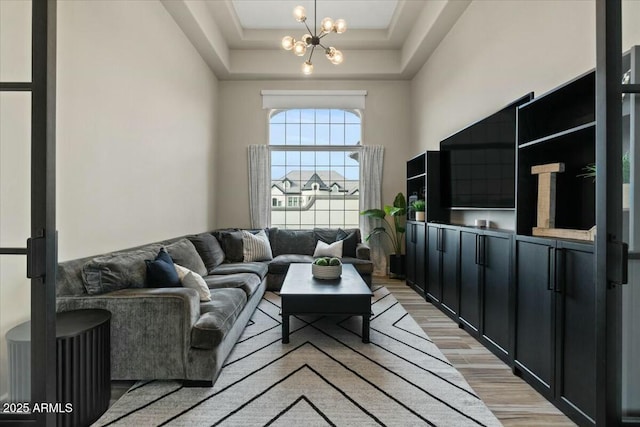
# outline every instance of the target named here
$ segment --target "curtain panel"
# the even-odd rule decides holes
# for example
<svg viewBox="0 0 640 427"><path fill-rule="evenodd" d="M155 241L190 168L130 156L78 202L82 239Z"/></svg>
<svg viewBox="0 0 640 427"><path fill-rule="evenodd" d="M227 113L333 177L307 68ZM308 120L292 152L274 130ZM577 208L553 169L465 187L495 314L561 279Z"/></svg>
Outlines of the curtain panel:
<svg viewBox="0 0 640 427"><path fill-rule="evenodd" d="M384 150L384 146L368 146L364 145L359 155L360 163L360 210L364 210L382 207L382 182ZM387 263L382 241L378 238L370 242L371 248L371 258L374 263L374 274L379 275L386 275ZM360 218L360 226L363 236L367 236L375 226L380 226L379 221L362 216Z"/></svg>
<svg viewBox="0 0 640 427"><path fill-rule="evenodd" d="M249 191L249 202L251 227L255 229L270 227L271 219L270 212L271 194L270 181L271 183L270 168L270 151L268 145L249 145L248 150Z"/></svg>

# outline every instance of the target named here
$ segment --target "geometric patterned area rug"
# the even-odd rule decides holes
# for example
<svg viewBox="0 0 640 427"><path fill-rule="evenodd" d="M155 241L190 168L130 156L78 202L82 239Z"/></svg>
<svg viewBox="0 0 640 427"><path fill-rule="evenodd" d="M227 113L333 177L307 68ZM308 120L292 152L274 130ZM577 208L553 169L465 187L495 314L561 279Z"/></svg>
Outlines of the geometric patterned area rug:
<svg viewBox="0 0 640 427"><path fill-rule="evenodd" d="M291 317L289 344L281 344L280 298L277 293L267 292L227 360L216 383L210 388L186 388L178 381L159 381L139 382L123 395L97 422L96 426L370 426L497 426L501 424L430 339L385 287L373 290L370 344L361 343L361 317L301 316Z"/></svg>

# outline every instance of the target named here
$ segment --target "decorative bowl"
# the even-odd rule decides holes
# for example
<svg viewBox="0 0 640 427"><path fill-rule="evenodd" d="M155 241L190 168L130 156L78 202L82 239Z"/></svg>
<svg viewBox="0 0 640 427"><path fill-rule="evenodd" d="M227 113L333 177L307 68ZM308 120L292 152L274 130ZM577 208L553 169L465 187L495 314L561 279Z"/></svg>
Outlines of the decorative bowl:
<svg viewBox="0 0 640 427"><path fill-rule="evenodd" d="M312 264L312 274L316 279L327 280L332 280L336 279L340 277L342 272L342 265L328 266L323 266Z"/></svg>

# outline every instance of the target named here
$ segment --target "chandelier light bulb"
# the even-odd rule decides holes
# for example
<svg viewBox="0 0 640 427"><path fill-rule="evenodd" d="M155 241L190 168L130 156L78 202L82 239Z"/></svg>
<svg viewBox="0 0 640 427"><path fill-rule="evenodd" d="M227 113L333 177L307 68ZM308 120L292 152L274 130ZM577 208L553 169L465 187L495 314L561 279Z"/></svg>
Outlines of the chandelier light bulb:
<svg viewBox="0 0 640 427"><path fill-rule="evenodd" d="M309 34L304 34L301 39L306 45L312 44L311 43L312 36Z"/></svg>
<svg viewBox="0 0 640 427"><path fill-rule="evenodd" d="M333 28L336 33L340 34L344 33L347 29L347 24L345 20L343 19L337 19L334 24Z"/></svg>
<svg viewBox="0 0 640 427"><path fill-rule="evenodd" d="M328 59L335 65L338 65L342 63L344 59L342 52L339 50L335 49L332 56Z"/></svg>
<svg viewBox="0 0 640 427"><path fill-rule="evenodd" d="M333 29L334 23L333 19L329 17L325 17L321 22L321 27L324 32L327 33L331 32Z"/></svg>
<svg viewBox="0 0 640 427"><path fill-rule="evenodd" d="M295 55L300 56L304 56L306 52L307 47L305 42L300 40L301 41L296 41L293 46L293 51Z"/></svg>
<svg viewBox="0 0 640 427"><path fill-rule="evenodd" d="M295 7L293 11L293 15L298 22L302 22L306 21L306 11L304 7L299 5Z"/></svg>
<svg viewBox="0 0 640 427"><path fill-rule="evenodd" d="M326 57L331 61L333 57L335 54L336 49L334 47L330 47L326 49L325 54L326 52Z"/></svg>
<svg viewBox="0 0 640 427"><path fill-rule="evenodd" d="M302 66L302 70L303 74L307 75L311 75L313 71L313 64L309 61L305 61Z"/></svg>
<svg viewBox="0 0 640 427"><path fill-rule="evenodd" d="M285 36L282 40L282 47L286 50L290 50L293 48L295 41L295 40L293 37L289 36Z"/></svg>

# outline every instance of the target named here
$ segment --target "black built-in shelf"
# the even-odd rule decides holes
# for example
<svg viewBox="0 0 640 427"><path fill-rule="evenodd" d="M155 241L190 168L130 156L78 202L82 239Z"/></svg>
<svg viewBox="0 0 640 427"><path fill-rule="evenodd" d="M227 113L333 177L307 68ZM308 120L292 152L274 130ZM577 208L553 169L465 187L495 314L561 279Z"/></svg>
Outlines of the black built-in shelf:
<svg viewBox="0 0 640 427"><path fill-rule="evenodd" d="M552 91L520 107L518 113L518 128L516 218L516 230L519 235L530 236L537 220L538 175L531 175L531 166L560 162L565 164L565 171L557 174L556 191L555 228L587 230L595 225L595 184L593 179L583 177L587 165L595 163L595 72L591 71Z"/></svg>

